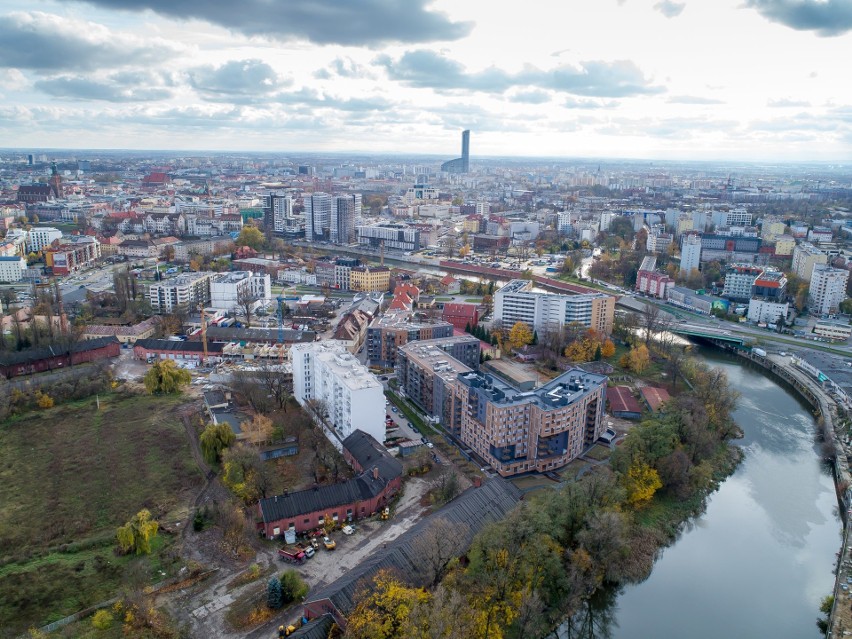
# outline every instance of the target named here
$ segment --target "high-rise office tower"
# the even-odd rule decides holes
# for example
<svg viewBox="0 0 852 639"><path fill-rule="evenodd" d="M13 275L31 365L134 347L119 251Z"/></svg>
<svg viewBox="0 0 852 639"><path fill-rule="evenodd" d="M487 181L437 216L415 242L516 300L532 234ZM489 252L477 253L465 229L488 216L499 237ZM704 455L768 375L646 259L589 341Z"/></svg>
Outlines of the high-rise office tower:
<svg viewBox="0 0 852 639"><path fill-rule="evenodd" d="M330 241L334 243L343 244L350 244L356 241L356 219L361 211L361 194L348 194L333 197L332 218L330 232Z"/></svg>
<svg viewBox="0 0 852 639"><path fill-rule="evenodd" d="M310 242L317 241L328 241L330 238L330 224L332 219L333 197L326 193L318 192L304 197L305 217L305 239Z"/></svg>
<svg viewBox="0 0 852 639"><path fill-rule="evenodd" d="M461 174L469 172L469 151L470 131L466 130L462 132L462 157L445 162L441 166L441 171L449 173Z"/></svg>

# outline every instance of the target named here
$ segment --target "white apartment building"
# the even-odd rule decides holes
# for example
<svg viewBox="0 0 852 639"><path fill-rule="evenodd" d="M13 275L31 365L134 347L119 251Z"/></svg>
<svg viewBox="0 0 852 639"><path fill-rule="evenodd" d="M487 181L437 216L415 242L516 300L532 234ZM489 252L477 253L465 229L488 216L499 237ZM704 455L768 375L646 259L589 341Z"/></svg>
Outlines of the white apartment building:
<svg viewBox="0 0 852 639"><path fill-rule="evenodd" d="M786 319L789 309L789 303L785 302L781 302L765 299L754 298L749 301L747 316L748 320L760 323L775 323L782 319Z"/></svg>
<svg viewBox="0 0 852 639"><path fill-rule="evenodd" d="M303 406L310 402L322 406L325 419L340 440L344 439L357 429L364 431L381 443L385 438L385 399L382 386L378 379L347 350L345 342L338 340L328 340L320 342L295 344L290 351L293 373L294 398Z"/></svg>
<svg viewBox="0 0 852 639"><path fill-rule="evenodd" d="M734 209L729 211L713 211L711 215L711 222L716 228L734 226L750 226L752 222L752 216L750 212L745 209Z"/></svg>
<svg viewBox="0 0 852 639"><path fill-rule="evenodd" d="M54 241L62 238L62 231L53 227L33 227L27 232L26 249L29 252L37 252L48 246Z"/></svg>
<svg viewBox="0 0 852 639"><path fill-rule="evenodd" d="M249 271L234 271L217 276L210 282L210 307L228 313L236 312L243 310L243 300L252 300L251 306L253 311L272 302L271 287L271 278L268 273L256 274Z"/></svg>
<svg viewBox="0 0 852 639"><path fill-rule="evenodd" d="M699 269L702 244L700 235L694 234L688 234L683 237L681 248L681 259L680 268L681 272L687 275L694 270L696 271Z"/></svg>
<svg viewBox="0 0 852 639"><path fill-rule="evenodd" d="M155 313L166 314L179 311L188 312L194 312L199 305L208 305L210 300L210 286L214 272L198 272L180 275L176 277L151 284L149 288L149 299L151 306Z"/></svg>
<svg viewBox="0 0 852 639"><path fill-rule="evenodd" d="M654 234L652 233L647 236L646 247L646 251L654 253L662 253L667 251L673 240L672 234L664 233Z"/></svg>
<svg viewBox="0 0 852 639"><path fill-rule="evenodd" d="M795 274L806 281L810 281L812 272L815 265L823 265L827 264L827 255L822 251L810 243L804 242L795 247L793 251L792 269Z"/></svg>
<svg viewBox="0 0 852 639"><path fill-rule="evenodd" d="M304 196L305 236L306 240L310 242L317 241L328 241L330 237L330 224L332 217L332 206L333 200L332 196L326 193L318 192Z"/></svg>
<svg viewBox="0 0 852 639"><path fill-rule="evenodd" d="M494 318L502 323L503 327L508 330L518 321L524 322L536 330L560 327L570 323L576 322L606 334L611 333L614 313L615 298L602 293L568 295L532 292L532 281L518 279L511 281L494 294Z"/></svg>
<svg viewBox="0 0 852 639"><path fill-rule="evenodd" d="M21 280L26 269L26 260L17 255L11 256L0 256L0 282L17 282Z"/></svg>
<svg viewBox="0 0 852 639"><path fill-rule="evenodd" d="M834 314L838 312L840 303L846 299L846 286L849 275L849 271L845 269L837 269L820 264L814 266L810 282L808 308L812 314L821 315Z"/></svg>
<svg viewBox="0 0 852 639"><path fill-rule="evenodd" d="M398 224L378 224L374 225L357 226L358 245L377 248L384 244L385 249L401 251L416 251L420 249L420 233L419 229Z"/></svg>

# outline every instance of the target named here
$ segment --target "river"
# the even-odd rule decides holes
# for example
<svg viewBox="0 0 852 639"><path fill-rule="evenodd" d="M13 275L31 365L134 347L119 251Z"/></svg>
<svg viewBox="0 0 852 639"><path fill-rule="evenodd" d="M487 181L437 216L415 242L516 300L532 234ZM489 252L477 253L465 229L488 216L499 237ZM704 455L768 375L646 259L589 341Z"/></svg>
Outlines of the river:
<svg viewBox="0 0 852 639"><path fill-rule="evenodd" d="M808 409L784 388L757 371L712 353L704 357L708 363L725 369L732 387L742 392L734 417L744 432L744 438L736 443L744 448L744 461L709 499L705 513L690 522L676 542L662 552L649 578L640 584L627 586L619 593L605 593L596 600L593 623L571 633L564 624L557 636L623 639L733 639L778 638L804 639L821 637L816 625L821 599L833 592L835 555L841 544L841 524L830 467L821 461L814 440L814 421Z"/></svg>

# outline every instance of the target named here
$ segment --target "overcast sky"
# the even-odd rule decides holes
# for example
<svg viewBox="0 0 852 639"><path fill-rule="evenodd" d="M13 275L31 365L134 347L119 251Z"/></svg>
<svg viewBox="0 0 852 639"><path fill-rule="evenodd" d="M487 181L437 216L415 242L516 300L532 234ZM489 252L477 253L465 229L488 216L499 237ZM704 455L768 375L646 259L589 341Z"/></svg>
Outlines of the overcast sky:
<svg viewBox="0 0 852 639"><path fill-rule="evenodd" d="M593 156L688 159L852 160L852 0L454 0L92 0L88 2L3 0L0 11L0 147L130 148L289 151L357 151L459 155L461 129L471 128L471 155Z"/></svg>

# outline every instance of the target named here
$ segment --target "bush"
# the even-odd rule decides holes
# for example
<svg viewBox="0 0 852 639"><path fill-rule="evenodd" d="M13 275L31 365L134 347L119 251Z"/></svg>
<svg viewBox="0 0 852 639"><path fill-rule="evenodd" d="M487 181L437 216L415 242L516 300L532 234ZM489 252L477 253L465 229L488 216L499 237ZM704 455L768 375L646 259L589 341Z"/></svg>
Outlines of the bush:
<svg viewBox="0 0 852 639"><path fill-rule="evenodd" d="M301 601L308 594L308 586L302 579L296 570L287 570L281 574L279 579L282 592L283 603L286 604L293 602Z"/></svg>
<svg viewBox="0 0 852 639"><path fill-rule="evenodd" d="M92 619L92 625L99 630L107 630L112 627L114 620L113 615L108 610L102 609L95 613Z"/></svg>

